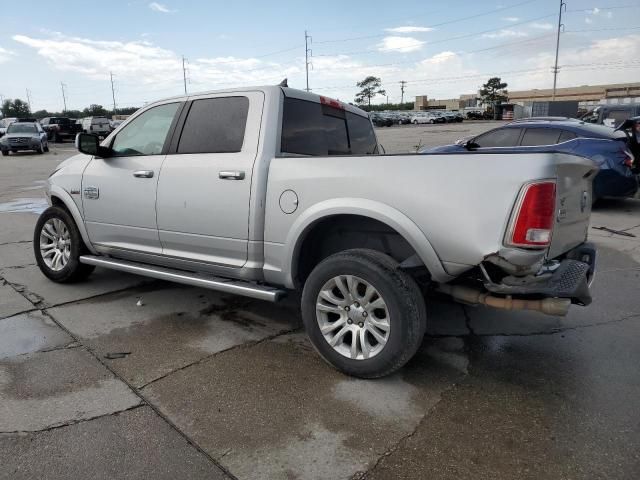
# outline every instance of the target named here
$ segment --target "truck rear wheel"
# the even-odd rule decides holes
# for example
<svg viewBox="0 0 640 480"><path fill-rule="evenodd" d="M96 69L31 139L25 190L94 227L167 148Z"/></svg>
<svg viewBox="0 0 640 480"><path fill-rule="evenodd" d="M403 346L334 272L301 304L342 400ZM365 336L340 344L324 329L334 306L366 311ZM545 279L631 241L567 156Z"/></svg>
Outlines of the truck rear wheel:
<svg viewBox="0 0 640 480"><path fill-rule="evenodd" d="M40 269L45 276L58 283L68 283L82 280L89 276L96 267L80 263L79 256L87 252L79 231L70 214L65 210L54 205L43 212L38 219L35 229L33 242L35 258Z"/></svg>
<svg viewBox="0 0 640 480"><path fill-rule="evenodd" d="M313 345L323 358L337 369L349 375L364 378L375 378L387 375L401 368L416 352L422 342L426 326L426 312L424 298L414 279L399 268L397 262L387 255L373 250L354 249L337 253L325 259L314 268L305 284L302 297L302 315L306 331Z"/></svg>

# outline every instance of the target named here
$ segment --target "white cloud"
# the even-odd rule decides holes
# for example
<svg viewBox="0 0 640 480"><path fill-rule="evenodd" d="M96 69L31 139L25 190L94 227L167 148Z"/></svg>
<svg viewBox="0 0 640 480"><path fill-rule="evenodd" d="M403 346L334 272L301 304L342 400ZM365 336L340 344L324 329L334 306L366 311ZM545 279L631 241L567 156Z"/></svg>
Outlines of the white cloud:
<svg viewBox="0 0 640 480"><path fill-rule="evenodd" d="M434 29L429 27L411 26L399 26L401 27L387 28L386 27L385 31L395 33L412 33L425 32L429 32Z"/></svg>
<svg viewBox="0 0 640 480"><path fill-rule="evenodd" d="M531 27L536 29L545 30L549 30L553 29L553 24L546 22L535 22L530 24Z"/></svg>
<svg viewBox="0 0 640 480"><path fill-rule="evenodd" d="M496 32L486 33L481 36L487 38L499 38L520 37L525 37L529 35L527 33L519 30L507 29L503 29Z"/></svg>
<svg viewBox="0 0 640 480"><path fill-rule="evenodd" d="M420 50L426 42L417 39L412 37L388 36L383 39L381 43L377 45L379 51L384 52L389 51L393 51L402 53L406 53Z"/></svg>
<svg viewBox="0 0 640 480"><path fill-rule="evenodd" d="M23 35L15 35L13 39L22 44L34 48L54 69L74 73L79 77L84 77L98 81L106 81L111 70L121 84L129 82L130 89L146 100L161 96L151 92L162 90L169 91L174 85L182 83L182 57L173 51L159 47L148 41L99 41L90 39L58 35L45 38L35 38ZM282 78L301 72L302 61L300 67L280 64L253 58L230 57L198 58L188 63L188 75L195 88L202 90L219 88L223 86L244 85L265 83L265 79Z"/></svg>
<svg viewBox="0 0 640 480"><path fill-rule="evenodd" d="M600 13L600 9L596 7L592 9L590 13L593 15L596 15Z"/></svg>
<svg viewBox="0 0 640 480"><path fill-rule="evenodd" d="M11 57L15 55L14 53L2 47L0 47L0 64L8 61L12 58Z"/></svg>
<svg viewBox="0 0 640 480"><path fill-rule="evenodd" d="M512 22L517 22L521 19L518 17L510 16L512 17L503 17L502 19L503 21Z"/></svg>
<svg viewBox="0 0 640 480"><path fill-rule="evenodd" d="M612 11L608 11L606 15L608 19L611 19L613 17L613 13Z"/></svg>
<svg viewBox="0 0 640 480"><path fill-rule="evenodd" d="M175 11L168 8L168 7L160 3L156 2L152 2L148 4L148 6L151 10L162 13L171 13Z"/></svg>
<svg viewBox="0 0 640 480"><path fill-rule="evenodd" d="M585 23L590 24L594 23L593 22L593 20L591 18L587 17L585 17Z"/></svg>

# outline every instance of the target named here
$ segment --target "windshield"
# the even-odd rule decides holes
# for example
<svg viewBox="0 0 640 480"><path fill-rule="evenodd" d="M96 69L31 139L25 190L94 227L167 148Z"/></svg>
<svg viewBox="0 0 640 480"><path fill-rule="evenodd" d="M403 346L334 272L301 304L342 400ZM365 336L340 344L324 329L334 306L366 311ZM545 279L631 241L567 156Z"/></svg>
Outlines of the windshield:
<svg viewBox="0 0 640 480"><path fill-rule="evenodd" d="M22 123L13 123L8 127L7 132L8 134L15 133L36 133L37 130L34 124Z"/></svg>

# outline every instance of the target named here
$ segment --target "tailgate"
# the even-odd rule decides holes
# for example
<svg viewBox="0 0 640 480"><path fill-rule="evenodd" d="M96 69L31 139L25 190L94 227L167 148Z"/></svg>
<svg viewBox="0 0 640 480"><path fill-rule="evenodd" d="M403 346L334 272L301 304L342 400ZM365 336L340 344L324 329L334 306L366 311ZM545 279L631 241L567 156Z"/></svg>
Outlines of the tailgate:
<svg viewBox="0 0 640 480"><path fill-rule="evenodd" d="M556 258L587 240L592 202L592 183L598 169L592 161L582 157L571 155L557 155L556 172L557 177L556 190L556 220L552 236L552 240L548 254L548 258Z"/></svg>

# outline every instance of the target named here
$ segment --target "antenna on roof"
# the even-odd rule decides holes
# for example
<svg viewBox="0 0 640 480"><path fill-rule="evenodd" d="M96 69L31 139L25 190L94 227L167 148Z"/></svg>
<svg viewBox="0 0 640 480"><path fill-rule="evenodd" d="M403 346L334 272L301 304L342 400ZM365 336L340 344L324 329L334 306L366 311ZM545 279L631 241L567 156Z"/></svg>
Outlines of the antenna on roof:
<svg viewBox="0 0 640 480"><path fill-rule="evenodd" d="M289 79L285 78L278 84L278 86L283 87L288 87L288 80Z"/></svg>

